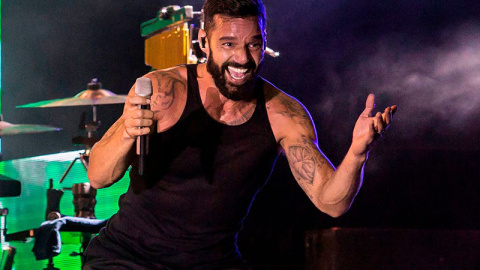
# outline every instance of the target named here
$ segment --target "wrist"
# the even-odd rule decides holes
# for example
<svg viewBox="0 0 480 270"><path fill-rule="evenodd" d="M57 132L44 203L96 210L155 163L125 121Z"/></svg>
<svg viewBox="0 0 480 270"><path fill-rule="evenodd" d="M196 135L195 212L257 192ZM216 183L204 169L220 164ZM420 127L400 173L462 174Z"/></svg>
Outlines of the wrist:
<svg viewBox="0 0 480 270"><path fill-rule="evenodd" d="M358 163L364 163L367 161L369 153L369 151L360 151L362 152L355 151L353 147L350 147L349 151L347 152L347 156L349 156L352 161Z"/></svg>

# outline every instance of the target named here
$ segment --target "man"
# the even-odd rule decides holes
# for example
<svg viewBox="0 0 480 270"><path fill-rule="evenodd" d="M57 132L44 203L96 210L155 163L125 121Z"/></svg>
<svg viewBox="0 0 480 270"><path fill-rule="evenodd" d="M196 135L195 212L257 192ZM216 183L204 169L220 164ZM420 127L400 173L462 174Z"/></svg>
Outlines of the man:
<svg viewBox="0 0 480 270"><path fill-rule="evenodd" d="M266 37L266 20L264 7L260 0L207 0L204 6L205 26L199 33L199 42L208 59L206 64L180 66L165 70L151 72L145 76L152 80L153 92L151 99L140 98L131 90L125 105L124 113L92 149L88 174L91 185L96 188L108 187L120 179L131 164L129 190L121 198L119 211L88 247L86 269L243 269L241 257L236 247L236 237L255 195L268 179L278 154L285 153L295 179L318 209L334 217L340 216L349 208L361 185L364 165L370 148L389 126L396 106L388 107L371 118L375 96L368 95L365 109L355 125L351 147L341 165L336 170L318 147L315 128L306 109L296 100L257 75L263 61ZM144 177L138 174L138 163L135 157L135 142L137 137L150 134L149 153ZM151 110L141 110L138 105L151 104Z"/></svg>

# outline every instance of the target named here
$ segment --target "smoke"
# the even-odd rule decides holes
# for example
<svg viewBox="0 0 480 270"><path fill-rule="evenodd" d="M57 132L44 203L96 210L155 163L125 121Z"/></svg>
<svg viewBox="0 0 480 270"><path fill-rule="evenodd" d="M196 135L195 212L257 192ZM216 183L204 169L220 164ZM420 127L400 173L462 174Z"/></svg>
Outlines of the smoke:
<svg viewBox="0 0 480 270"><path fill-rule="evenodd" d="M446 135L455 130L466 132L477 127L471 126L471 122L475 122L480 110L480 40L480 22L465 22L459 25L442 30L436 35L419 37L415 38L404 33L390 33L369 44L364 41L363 47L369 46L369 50L357 52L353 58L348 61L346 67L338 70L338 63L330 67L327 78L327 85L334 88L334 99L340 98L343 93L357 89L367 89L378 96L383 97L381 101L391 102L399 105L399 113L396 119L401 122L401 128L404 136L416 136L421 132L430 129L436 133ZM332 100L326 99L317 105L317 110L325 112L332 109ZM354 95L350 98L359 98ZM392 104L381 104L386 106Z"/></svg>

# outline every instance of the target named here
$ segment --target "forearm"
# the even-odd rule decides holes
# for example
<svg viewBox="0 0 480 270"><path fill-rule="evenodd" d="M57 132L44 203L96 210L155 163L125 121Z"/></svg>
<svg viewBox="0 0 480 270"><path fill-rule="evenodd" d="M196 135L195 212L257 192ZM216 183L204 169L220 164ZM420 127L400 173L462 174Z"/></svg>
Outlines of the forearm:
<svg viewBox="0 0 480 270"><path fill-rule="evenodd" d="M341 215L349 209L362 184L364 168L364 166L368 155L355 155L351 149L347 153L344 159L338 168L334 171L331 174L319 188L318 197L319 204L321 205L321 210L332 216L336 217Z"/></svg>
<svg viewBox="0 0 480 270"><path fill-rule="evenodd" d="M123 117L122 117L116 121L99 142L96 143L91 150L88 172L87 171L88 178L92 186L97 189L110 186L111 185L123 177L130 163L130 159L132 155L133 147L135 140L126 134L123 121Z"/></svg>

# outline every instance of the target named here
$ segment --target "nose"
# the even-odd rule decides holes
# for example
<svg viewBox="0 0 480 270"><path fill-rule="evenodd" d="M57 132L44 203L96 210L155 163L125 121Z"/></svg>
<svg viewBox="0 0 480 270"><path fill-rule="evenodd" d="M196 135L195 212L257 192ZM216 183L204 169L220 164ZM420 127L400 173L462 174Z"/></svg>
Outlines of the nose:
<svg viewBox="0 0 480 270"><path fill-rule="evenodd" d="M253 59L252 55L249 49L245 46L246 47L241 47L236 50L235 49L234 61L242 65L247 63L251 60Z"/></svg>

